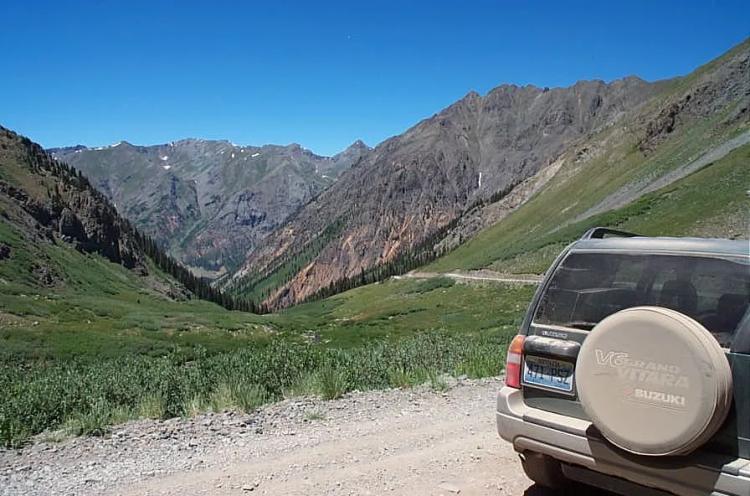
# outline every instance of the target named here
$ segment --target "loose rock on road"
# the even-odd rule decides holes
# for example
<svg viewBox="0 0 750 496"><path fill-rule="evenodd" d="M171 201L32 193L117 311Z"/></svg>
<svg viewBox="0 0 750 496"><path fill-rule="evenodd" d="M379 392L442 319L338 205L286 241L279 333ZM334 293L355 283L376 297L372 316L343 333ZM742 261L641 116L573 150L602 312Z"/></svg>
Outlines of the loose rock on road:
<svg viewBox="0 0 750 496"><path fill-rule="evenodd" d="M230 495L251 494L286 495L440 495L554 495L535 486L524 476L512 447L497 437L494 418L496 393L503 383L497 379L453 381L445 393L424 388L350 393L340 400L292 399L270 405L253 414L224 413L164 421L136 421L117 427L105 438L79 438L57 443L39 442L20 451L0 451L0 495L194 495L205 494Z"/></svg>

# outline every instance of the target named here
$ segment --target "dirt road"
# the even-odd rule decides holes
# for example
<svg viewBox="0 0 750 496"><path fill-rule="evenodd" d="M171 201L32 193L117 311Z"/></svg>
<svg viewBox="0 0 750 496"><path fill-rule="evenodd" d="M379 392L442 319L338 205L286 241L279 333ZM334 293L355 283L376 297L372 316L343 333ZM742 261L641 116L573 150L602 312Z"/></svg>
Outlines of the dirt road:
<svg viewBox="0 0 750 496"><path fill-rule="evenodd" d="M57 444L39 443L20 452L0 451L0 494L26 495L66 494L177 495L208 494L227 495L250 494L287 495L377 495L382 494L415 495L551 495L533 485L522 473L512 448L497 437L494 420L494 403L500 380L460 381L443 393L424 388L354 393L336 401L324 402L315 399L289 400L267 407L253 415L219 414L163 422L139 421L120 426L107 438L80 438Z"/></svg>
<svg viewBox="0 0 750 496"><path fill-rule="evenodd" d="M404 278L427 279L441 276L450 278L459 282L468 281L483 281L503 283L529 284L536 285L542 281L542 276L531 274L504 274L492 271L487 269L461 272L457 271L442 273L413 271L401 276L394 276L397 278Z"/></svg>

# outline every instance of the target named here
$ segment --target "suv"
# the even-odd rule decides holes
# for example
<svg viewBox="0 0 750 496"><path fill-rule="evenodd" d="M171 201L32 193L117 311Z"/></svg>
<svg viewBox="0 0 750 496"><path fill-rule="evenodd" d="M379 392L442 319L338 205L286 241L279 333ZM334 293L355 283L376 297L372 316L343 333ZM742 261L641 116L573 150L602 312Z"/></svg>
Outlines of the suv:
<svg viewBox="0 0 750 496"><path fill-rule="evenodd" d="M543 487L562 487L572 479L620 494L750 495L750 311L750 246L747 241L688 238L645 237L604 228L593 228L559 254L535 294L518 335L512 341L507 354L506 383L498 395L497 425L500 436L514 445L527 476Z"/></svg>

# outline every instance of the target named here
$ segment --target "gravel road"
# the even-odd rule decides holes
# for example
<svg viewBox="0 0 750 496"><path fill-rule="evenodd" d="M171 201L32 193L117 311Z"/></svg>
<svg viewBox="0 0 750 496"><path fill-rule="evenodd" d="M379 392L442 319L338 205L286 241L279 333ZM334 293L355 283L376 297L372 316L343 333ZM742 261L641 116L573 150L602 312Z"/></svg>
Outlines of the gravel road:
<svg viewBox="0 0 750 496"><path fill-rule="evenodd" d="M117 427L105 438L77 438L58 443L38 442L20 451L0 451L0 495L198 495L202 494L335 495L505 495L548 496L555 494L536 487L524 476L512 448L497 437L494 420L494 401L502 382L497 379L452 381L447 392L435 392L424 386L407 390L353 392L338 400L326 402L313 398L285 400L248 415L228 412L166 421L136 421Z"/></svg>
<svg viewBox="0 0 750 496"><path fill-rule="evenodd" d="M394 276L394 278L403 278L426 279L437 277L447 277L456 280L457 282L476 281L484 281L504 283L527 284L536 285L540 284L542 280L542 276L533 274L504 274L486 269L481 270L463 271L464 272L456 271L444 273L412 271L402 276Z"/></svg>

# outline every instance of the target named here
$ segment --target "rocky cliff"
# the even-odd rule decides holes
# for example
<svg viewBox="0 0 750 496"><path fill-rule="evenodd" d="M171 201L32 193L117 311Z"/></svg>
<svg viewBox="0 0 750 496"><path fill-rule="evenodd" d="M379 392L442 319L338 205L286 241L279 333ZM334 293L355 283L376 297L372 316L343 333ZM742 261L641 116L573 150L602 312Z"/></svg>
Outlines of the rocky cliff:
<svg viewBox="0 0 750 496"><path fill-rule="evenodd" d="M342 172L358 161L370 149L360 140L341 153L332 157L321 157L297 145L239 146L226 141L188 139L163 145L151 146L136 146L124 141L108 147L92 148L81 146L49 150L53 155L79 169L115 204L120 212L153 237L173 255L203 275L219 275L241 263L258 242L280 225L302 206L331 185Z"/></svg>
<svg viewBox="0 0 750 496"><path fill-rule="evenodd" d="M649 83L634 77L610 82L584 81L567 88L502 85L483 96L473 93L403 133L378 145L324 193L304 207L293 219L262 242L227 285L239 293L264 287L262 295L271 306L282 307L299 302L342 279L355 277L364 271L389 262L423 244L448 227L451 231L439 246L451 248L511 212L537 192L558 171L560 161L586 162L616 147L611 143L627 144L636 135L638 152L645 157L682 126L699 123L704 119L722 116L723 127L733 120L746 119L747 105L737 104L748 97L748 42L685 78ZM617 169L617 156L602 159ZM576 172L566 167L565 174Z"/></svg>
<svg viewBox="0 0 750 496"><path fill-rule="evenodd" d="M33 243L55 243L59 241L70 243L80 251L100 254L111 261L141 272L146 273L145 256L137 245L135 234L129 223L120 217L113 206L78 172L51 158L39 145L0 126L0 205L2 209L2 222L13 225ZM54 282L54 275L44 268L44 264L39 260L40 282L48 285Z"/></svg>

